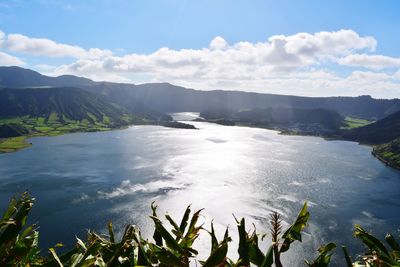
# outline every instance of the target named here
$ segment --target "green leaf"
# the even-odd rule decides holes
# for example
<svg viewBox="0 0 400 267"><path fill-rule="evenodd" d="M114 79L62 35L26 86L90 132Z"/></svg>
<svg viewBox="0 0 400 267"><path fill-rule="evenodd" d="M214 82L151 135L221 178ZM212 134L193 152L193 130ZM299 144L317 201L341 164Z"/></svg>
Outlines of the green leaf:
<svg viewBox="0 0 400 267"><path fill-rule="evenodd" d="M336 248L336 244L332 243L330 243L326 245L319 248L318 250L319 254L317 258L312 262L305 261L308 266L313 267L328 267L329 264L331 259L332 253L330 253L332 250Z"/></svg>
<svg viewBox="0 0 400 267"><path fill-rule="evenodd" d="M2 220L6 220L10 219L13 214L17 211L17 200L14 196L10 201L8 207L4 213L2 217Z"/></svg>
<svg viewBox="0 0 400 267"><path fill-rule="evenodd" d="M387 234L385 237L386 242L387 242L392 249L396 251L400 251L400 247L396 240L394 238L391 234Z"/></svg>
<svg viewBox="0 0 400 267"><path fill-rule="evenodd" d="M307 209L307 202L305 202L295 221L286 231L282 236L283 241L284 240L279 252L280 253L286 252L290 247L290 244L296 240L301 242L302 241L301 236L301 232L307 224L310 215Z"/></svg>
<svg viewBox="0 0 400 267"><path fill-rule="evenodd" d="M188 230L186 234L180 243L184 248L190 248L193 244L196 239L197 239L199 232L202 228L202 226L197 226L197 222L199 217L202 210L203 209L199 210L194 213L190 222Z"/></svg>
<svg viewBox="0 0 400 267"><path fill-rule="evenodd" d="M184 233L186 229L187 223L188 225L188 221L191 211L190 206L189 204L185 211L184 216L183 216L179 227L182 234L183 233Z"/></svg>
<svg viewBox="0 0 400 267"><path fill-rule="evenodd" d="M82 240L77 237L76 236L77 244L81 247L86 251L87 250L86 246Z"/></svg>
<svg viewBox="0 0 400 267"><path fill-rule="evenodd" d="M60 260L55 251L54 248L50 248L49 250L54 259L58 265L58 266L63 267L63 265Z"/></svg>
<svg viewBox="0 0 400 267"><path fill-rule="evenodd" d="M260 249L258 245L258 237L256 233L256 231L254 231L254 232L250 238L249 238L248 242L249 256L250 262L258 266L262 265L262 264L264 260L265 256Z"/></svg>
<svg viewBox="0 0 400 267"><path fill-rule="evenodd" d="M209 232L209 233L211 237L211 253L216 249L218 248L218 241L215 234L214 225L213 227L213 222L211 222L211 232Z"/></svg>
<svg viewBox="0 0 400 267"><path fill-rule="evenodd" d="M94 266L102 267L106 267L107 266L103 259L104 258L102 258L98 256L97 258L96 256L96 259L94 263Z"/></svg>
<svg viewBox="0 0 400 267"><path fill-rule="evenodd" d="M167 246L173 250L177 251L178 252L183 252L183 250L178 243L164 227L161 221L156 217L152 217L154 216L150 217L152 218L155 224L156 229L157 229L162 237L165 241Z"/></svg>
<svg viewBox="0 0 400 267"><path fill-rule="evenodd" d="M153 238L158 246L163 246L163 243L161 234L157 228L156 226L153 234ZM151 204L152 214L152 216L158 218L156 213L157 207L154 203L153 201Z"/></svg>
<svg viewBox="0 0 400 267"><path fill-rule="evenodd" d="M260 267L272 267L273 261L273 246L271 245L268 250L263 261L261 265L258 266Z"/></svg>
<svg viewBox="0 0 400 267"><path fill-rule="evenodd" d="M388 251L384 245L375 237L365 231L360 225L356 225L354 233L355 237L359 238L366 246L372 250L374 250L379 253L384 255L386 257L390 257L390 255Z"/></svg>
<svg viewBox="0 0 400 267"><path fill-rule="evenodd" d="M175 255L170 251L164 248L160 248L162 249L158 252L157 253L157 257L161 263L166 265L169 266L184 266L181 260Z"/></svg>
<svg viewBox="0 0 400 267"><path fill-rule="evenodd" d="M137 265L150 266L151 266L150 261L147 257L145 249L143 245L143 240L141 236L139 230L135 231L134 232L133 238L137 244L139 249L138 254L138 256Z"/></svg>
<svg viewBox="0 0 400 267"><path fill-rule="evenodd" d="M218 246L211 254L208 259L204 262L203 267L212 267L217 266L224 262L225 261L228 249L228 243L226 242L224 242Z"/></svg>
<svg viewBox="0 0 400 267"><path fill-rule="evenodd" d="M115 238L114 236L113 225L111 221L108 223L108 229L110 238L110 242L115 243Z"/></svg>
<svg viewBox="0 0 400 267"><path fill-rule="evenodd" d="M240 222L237 226L238 227L239 239L239 246L238 248L239 258L241 261L243 265L248 266L250 262L249 259L249 254L248 239L248 235L245 229L245 220L243 217Z"/></svg>
<svg viewBox="0 0 400 267"><path fill-rule="evenodd" d="M353 267L352 261L347 250L346 246L342 246L342 250L344 254L347 267Z"/></svg>
<svg viewBox="0 0 400 267"><path fill-rule="evenodd" d="M166 214L165 216L168 221L174 229L173 232L175 234L176 238L176 240L178 240L182 237L183 233L181 231L179 227L171 217L170 215Z"/></svg>

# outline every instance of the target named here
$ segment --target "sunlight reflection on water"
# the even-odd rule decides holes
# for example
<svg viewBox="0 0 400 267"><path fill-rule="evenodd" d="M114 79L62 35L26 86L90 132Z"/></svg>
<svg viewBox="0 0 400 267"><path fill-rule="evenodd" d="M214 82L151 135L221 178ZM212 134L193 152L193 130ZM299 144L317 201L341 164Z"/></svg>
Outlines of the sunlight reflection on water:
<svg viewBox="0 0 400 267"><path fill-rule="evenodd" d="M348 244L357 252L351 233L353 223L360 223L382 236L387 231L397 231L400 219L400 176L399 172L386 167L370 155L370 148L350 142L328 141L316 137L283 136L274 131L252 128L223 126L199 122L192 122L199 130L174 129L155 126L134 126L124 130L96 133L80 133L54 137L40 137L31 139L33 147L16 153L0 155L0 197L2 208L12 194L29 189L38 200L33 212L32 221L38 221L43 232L41 242L46 247L62 241L70 245L76 232L82 236L88 227L103 231L108 220L112 219L118 227L130 222L140 225L145 236L151 237L150 203L155 200L160 207L160 214L166 212L176 217L181 216L186 206L191 203L194 209L205 208L202 219L208 228L211 219L215 220L216 227L220 233L229 225L231 234L236 236L236 227L232 213L238 218L246 216L248 228L253 223L260 232L267 232L268 214L273 210L280 211L286 223L290 223L306 200L310 205L311 221L304 236L304 246L295 245L285 258L288 266L297 266L293 261L303 263L297 259L311 258L318 246L329 241L336 241L340 244ZM209 237L203 234L198 244L198 249L208 251ZM179 119L194 118L195 114L180 114ZM236 255L236 250L230 250L230 255ZM300 253L292 260L293 253Z"/></svg>

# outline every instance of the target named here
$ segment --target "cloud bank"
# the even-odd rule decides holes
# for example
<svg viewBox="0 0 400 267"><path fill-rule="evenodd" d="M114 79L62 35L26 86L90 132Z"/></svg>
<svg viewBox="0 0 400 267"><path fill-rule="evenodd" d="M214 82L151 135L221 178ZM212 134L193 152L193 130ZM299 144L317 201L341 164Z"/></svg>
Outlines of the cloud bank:
<svg viewBox="0 0 400 267"><path fill-rule="evenodd" d="M0 65L21 65L25 62L7 53L54 58L74 59L72 63L49 66L44 62L45 69L37 68L51 75L72 74L88 77L97 80L132 82L166 82L204 90L217 89L240 90L275 93L318 96L339 95L353 95L370 94L376 97L400 97L400 58L376 54L377 40L371 36L361 36L353 30L340 30L335 32L299 33L292 35L277 35L269 37L266 41L254 43L248 42L241 42L230 44L221 36L215 37L207 47L195 49L183 49L177 50L164 47L150 54L127 54L119 56L107 49L91 48L87 49L77 46L59 43L48 39L30 37L20 34L5 34L0 31L0 49L4 51L0 55Z"/></svg>

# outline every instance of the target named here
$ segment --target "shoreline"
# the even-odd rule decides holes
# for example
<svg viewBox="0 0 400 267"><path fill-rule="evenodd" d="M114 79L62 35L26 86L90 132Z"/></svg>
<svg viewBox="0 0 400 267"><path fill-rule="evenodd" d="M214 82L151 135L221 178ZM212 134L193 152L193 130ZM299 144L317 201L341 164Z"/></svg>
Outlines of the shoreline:
<svg viewBox="0 0 400 267"><path fill-rule="evenodd" d="M371 153L374 157L381 161L381 162L387 166L397 170L400 171L400 166L394 164L390 161L387 160L380 156L375 152L374 151L373 149L371 152Z"/></svg>
<svg viewBox="0 0 400 267"><path fill-rule="evenodd" d="M65 134L78 133L82 133L99 132L106 131L121 130L126 129L132 126L160 126L168 128L187 129L199 129L190 124L181 123L185 125L190 125L195 128L178 127L174 127L168 126L162 123L158 122L159 123L152 123L132 124L126 125L121 127L111 128L100 130L95 128L84 131L75 131L60 133L36 133L31 135L21 136L6 138L0 138L0 154L11 153L17 152L21 150L32 146L33 144L27 141L27 139L43 136L60 136ZM394 165L389 161L379 156L374 150L372 144L366 144L355 141L333 136L322 135L324 134L319 135L308 133L275 128L259 127L252 125L241 124L235 125L226 125L211 121L205 120L196 120L199 122L205 122L219 125L224 126L230 126L245 127L263 129L276 131L279 135L292 136L317 137L322 138L327 141L342 141L355 142L361 145L366 145L372 147L371 154L377 159L387 166L400 171L400 166ZM172 121L175 122L180 122L176 121ZM193 120L195 122L197 121Z"/></svg>
<svg viewBox="0 0 400 267"><path fill-rule="evenodd" d="M166 128L187 129L197 129L193 125L189 124L182 123L175 121L171 121L176 123L172 125L168 125L168 123L157 122L153 123L149 123L131 124L113 128L101 128L103 129L95 128L89 129L81 131L79 130L67 132L53 133L55 132L43 133L34 133L29 135L15 136L17 137L0 138L0 154L11 153L17 152L24 149L32 146L33 144L27 141L27 139L38 137L42 137L61 136L66 134L79 133L104 132L108 131L121 130L126 129L132 126L144 126L148 125L166 127ZM192 126L195 128L188 128L188 125Z"/></svg>
<svg viewBox="0 0 400 267"><path fill-rule="evenodd" d="M400 167L385 159L376 154L373 149L374 145L375 144L364 143L358 142L353 140L345 139L339 136L336 136L332 135L332 136L320 134L320 135L296 131L287 130L278 128L259 127L252 125L243 124L229 125L220 124L220 123L210 120L201 120L201 122L206 122L220 125L225 126L232 126L245 127L263 129L277 131L279 135L291 136L318 137L323 139L327 141L341 141L354 142L360 145L368 146L372 148L371 153L375 158L387 166L396 170L400 171Z"/></svg>

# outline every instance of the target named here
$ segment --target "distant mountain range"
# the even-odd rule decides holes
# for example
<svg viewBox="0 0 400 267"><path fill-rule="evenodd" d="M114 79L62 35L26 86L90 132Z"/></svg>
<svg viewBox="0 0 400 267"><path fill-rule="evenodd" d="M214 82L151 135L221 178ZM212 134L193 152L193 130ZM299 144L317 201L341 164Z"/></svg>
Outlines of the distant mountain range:
<svg viewBox="0 0 400 267"><path fill-rule="evenodd" d="M287 129L300 128L300 133L322 134L370 144L381 144L391 141L400 136L400 99L375 99L369 96L349 97L306 97L220 90L204 91L190 89L166 83L151 83L138 85L132 84L105 82L96 82L86 78L69 75L50 77L31 70L18 67L0 67L0 136L24 134L28 132L53 133L61 133L71 131L108 129L132 123L150 123L176 127L191 128L187 125L165 123L171 121L170 112L199 112L209 120L215 120L228 125L237 122L246 125ZM376 121L366 126L343 131L344 117Z"/></svg>
<svg viewBox="0 0 400 267"><path fill-rule="evenodd" d="M152 83L139 85L105 82L95 82L88 79L69 75L54 77L45 76L31 70L15 67L0 67L0 87L7 88L46 87L77 87L96 94L104 95L109 100L135 113L156 114L160 117L162 113L173 112L183 112L187 111L200 112L220 108L235 110L282 107L304 109L327 109L335 111L342 115L373 120L378 120L400 110L400 99L374 99L369 96L351 97L305 97L255 93L236 91L224 91L220 90L208 91L200 91L172 85L167 83Z"/></svg>

